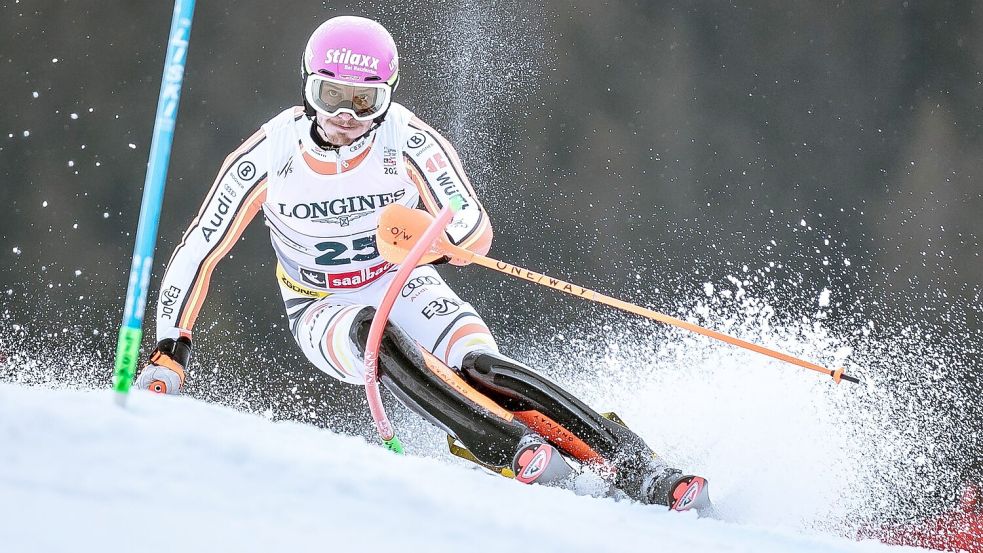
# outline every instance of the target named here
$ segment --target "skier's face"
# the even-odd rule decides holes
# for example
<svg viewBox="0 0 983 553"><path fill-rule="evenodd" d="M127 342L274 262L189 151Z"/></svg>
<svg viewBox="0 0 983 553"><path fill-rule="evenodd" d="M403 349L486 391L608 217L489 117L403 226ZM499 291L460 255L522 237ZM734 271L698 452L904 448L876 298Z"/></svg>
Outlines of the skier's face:
<svg viewBox="0 0 983 553"><path fill-rule="evenodd" d="M319 113L317 116L318 125L324 138L333 145L340 146L346 146L351 144L358 138L367 132L372 124L372 120L366 121L360 121L356 119L351 115L347 113L342 113L332 117L325 116Z"/></svg>

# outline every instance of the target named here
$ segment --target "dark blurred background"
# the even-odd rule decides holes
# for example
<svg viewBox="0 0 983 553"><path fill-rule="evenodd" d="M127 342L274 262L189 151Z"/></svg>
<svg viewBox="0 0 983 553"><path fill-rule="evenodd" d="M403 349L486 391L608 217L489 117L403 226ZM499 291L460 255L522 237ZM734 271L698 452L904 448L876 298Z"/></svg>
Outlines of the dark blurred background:
<svg viewBox="0 0 983 553"><path fill-rule="evenodd" d="M872 320L885 335L914 325L939 342L951 343L960 401L978 405L983 153L983 14L973 0L832 2L742 1L464 1L234 3L198 1L156 256L154 296L164 263L198 208L223 158L267 119L301 100L299 61L308 34L326 18L347 13L375 17L391 30L401 50L402 80L396 98L455 142L496 226L495 256L673 313L693 305L709 282L719 287L728 275L749 275L774 306L794 320L824 288L833 291L827 324L849 336ZM0 307L0 357L29 356L52 381L106 387L122 308L172 6L168 2L0 1ZM218 270L196 330L196 362L188 393L354 432L372 432L361 391L322 378L299 357L284 326L266 231L258 220ZM508 352L574 324L602 341L598 310L477 268L443 271L459 292L479 308ZM146 325L145 352L155 342L153 323ZM8 364L0 378L23 381ZM337 404L355 421L331 416Z"/></svg>

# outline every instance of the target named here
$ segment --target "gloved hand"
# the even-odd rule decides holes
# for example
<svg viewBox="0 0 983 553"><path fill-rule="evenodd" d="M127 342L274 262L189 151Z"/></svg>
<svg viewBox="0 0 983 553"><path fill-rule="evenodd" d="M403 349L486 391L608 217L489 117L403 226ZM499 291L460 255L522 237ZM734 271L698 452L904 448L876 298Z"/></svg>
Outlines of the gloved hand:
<svg viewBox="0 0 983 553"><path fill-rule="evenodd" d="M176 395L180 393L185 377L185 369L189 363L191 351L191 339L182 336L176 340L168 338L161 341L150 355L149 364L143 368L136 381L136 387L158 393Z"/></svg>

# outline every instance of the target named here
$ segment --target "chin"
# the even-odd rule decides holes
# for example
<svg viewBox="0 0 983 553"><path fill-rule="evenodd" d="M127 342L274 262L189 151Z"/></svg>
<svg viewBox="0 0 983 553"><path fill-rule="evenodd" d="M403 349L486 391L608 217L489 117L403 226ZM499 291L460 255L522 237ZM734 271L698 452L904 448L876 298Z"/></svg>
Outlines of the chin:
<svg viewBox="0 0 983 553"><path fill-rule="evenodd" d="M331 131L329 137L333 139L337 139L338 143L345 143L342 145L347 145L353 142L368 130L368 126L350 127L341 127L334 125L330 125L327 130Z"/></svg>
<svg viewBox="0 0 983 553"><path fill-rule="evenodd" d="M349 135L338 133L334 133L330 134L326 134L327 141L331 144L337 146L346 146L350 145L354 142L354 138L347 136Z"/></svg>
<svg viewBox="0 0 983 553"><path fill-rule="evenodd" d="M334 123L330 118L318 119L318 126L323 136L331 143L335 145L344 146L350 145L359 137L366 133L371 126L371 122L359 124L354 127L344 126Z"/></svg>

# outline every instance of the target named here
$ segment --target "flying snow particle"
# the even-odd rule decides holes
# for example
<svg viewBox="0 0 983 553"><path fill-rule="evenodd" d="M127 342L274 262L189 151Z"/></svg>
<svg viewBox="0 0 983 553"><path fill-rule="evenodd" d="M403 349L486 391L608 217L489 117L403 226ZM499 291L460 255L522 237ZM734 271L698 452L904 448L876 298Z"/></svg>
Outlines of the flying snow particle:
<svg viewBox="0 0 983 553"><path fill-rule="evenodd" d="M29 137L30 135L30 131L28 130L24 130L23 132L23 136L25 137Z"/></svg>
<svg viewBox="0 0 983 553"><path fill-rule="evenodd" d="M76 276L80 276L82 273L82 271L78 269L77 268L74 272L75 277Z"/></svg>
<svg viewBox="0 0 983 553"><path fill-rule="evenodd" d="M846 258L844 260L844 265L847 266L851 266L851 262L850 259Z"/></svg>
<svg viewBox="0 0 983 553"><path fill-rule="evenodd" d="M828 307L830 304L830 295L831 293L829 289L825 288L821 292L819 296L818 301L820 307Z"/></svg>
<svg viewBox="0 0 983 553"><path fill-rule="evenodd" d="M70 116L71 119L76 120L78 119L78 114L76 113L71 113Z"/></svg>
<svg viewBox="0 0 983 553"><path fill-rule="evenodd" d="M128 146L131 149L136 149L136 145L133 143L129 143Z"/></svg>
<svg viewBox="0 0 983 553"><path fill-rule="evenodd" d="M39 92L37 91L33 91L32 94L33 98L38 98L39 96Z"/></svg>
<svg viewBox="0 0 983 553"><path fill-rule="evenodd" d="M16 255L20 255L22 252L22 251L18 246L17 248L16 246L12 248L12 252Z"/></svg>
<svg viewBox="0 0 983 553"><path fill-rule="evenodd" d="M78 224L76 223L74 223L72 228L75 229L79 228L78 227Z"/></svg>
<svg viewBox="0 0 983 553"><path fill-rule="evenodd" d="M68 167L74 167L75 163L73 160L69 160L68 163Z"/></svg>
<svg viewBox="0 0 983 553"><path fill-rule="evenodd" d="M800 220L800 226L804 227L807 226L805 219L801 219L803 220Z"/></svg>
<svg viewBox="0 0 983 553"><path fill-rule="evenodd" d="M52 58L52 63L58 63L59 59L57 58Z"/></svg>
<svg viewBox="0 0 983 553"><path fill-rule="evenodd" d="M42 202L42 207L45 208L48 206L48 202L46 200Z"/></svg>
<svg viewBox="0 0 983 553"><path fill-rule="evenodd" d="M713 296L714 292L714 287L712 283L706 282L703 287L705 294L708 296Z"/></svg>
<svg viewBox="0 0 983 553"><path fill-rule="evenodd" d="M108 219L110 215L108 212L104 212L103 214L103 218L105 219Z"/></svg>

